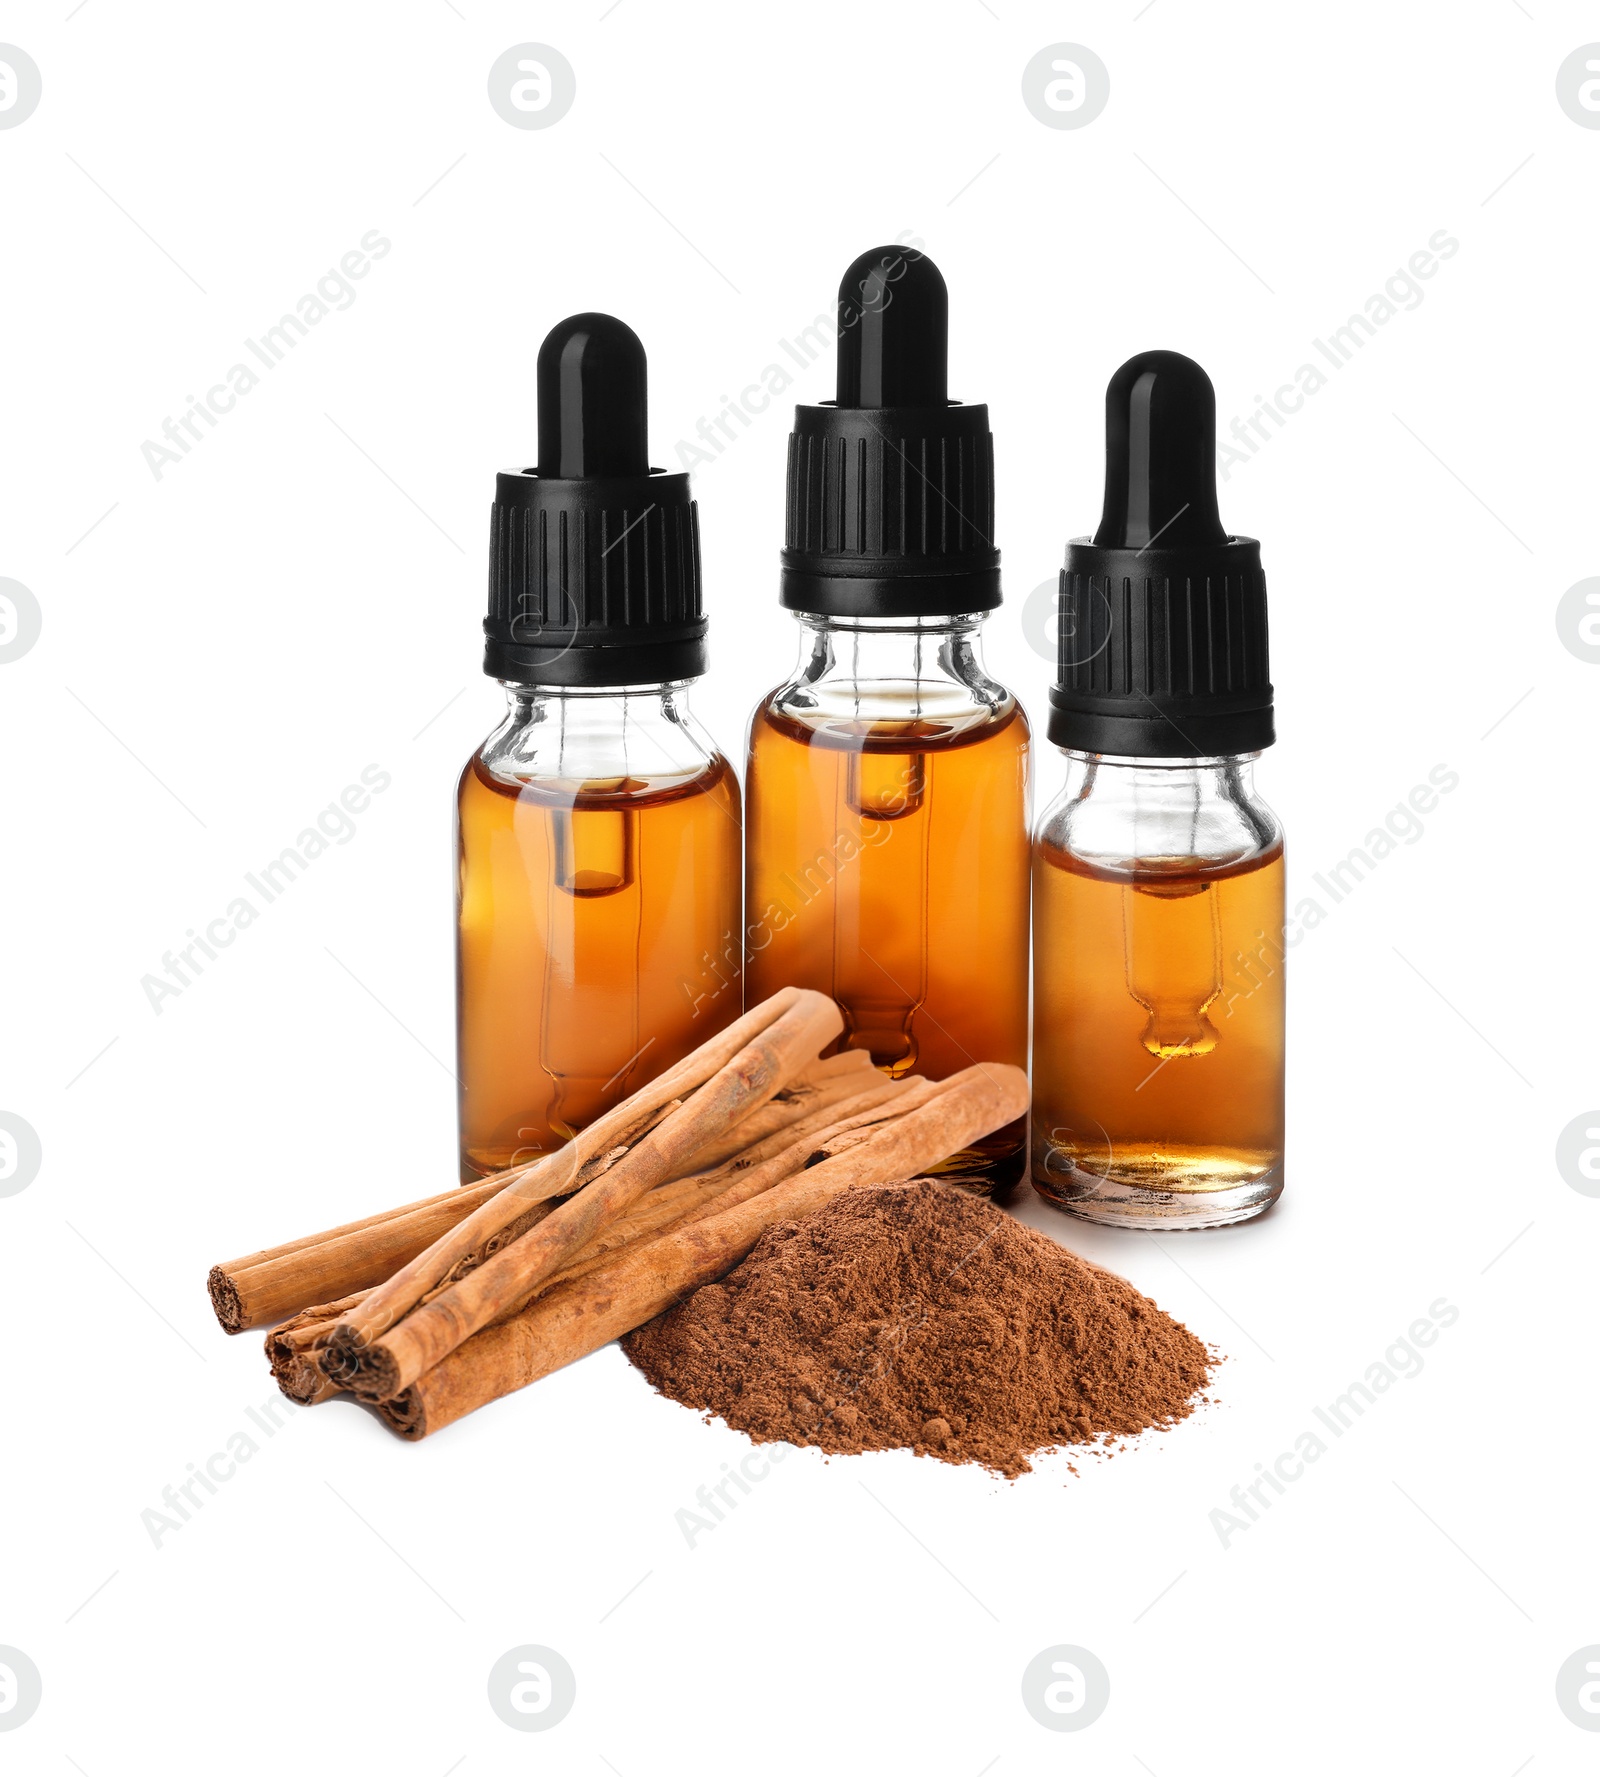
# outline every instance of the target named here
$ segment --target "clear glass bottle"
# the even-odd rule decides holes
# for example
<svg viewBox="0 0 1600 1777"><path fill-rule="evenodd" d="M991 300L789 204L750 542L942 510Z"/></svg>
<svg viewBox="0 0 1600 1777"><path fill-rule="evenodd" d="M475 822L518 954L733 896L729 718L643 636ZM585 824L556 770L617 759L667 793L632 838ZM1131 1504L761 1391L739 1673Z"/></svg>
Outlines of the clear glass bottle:
<svg viewBox="0 0 1600 1777"><path fill-rule="evenodd" d="M746 939L747 997L752 1004L790 982L832 994L846 1015L843 1046L865 1048L885 1072L941 1078L984 1059L1026 1065L1027 1036L1029 727L1017 699L982 670L979 615L893 619L801 615L801 656L796 675L757 706L750 732ZM988 1138L952 1165L998 1183L1020 1172L1022 1129L1015 1126Z"/></svg>
<svg viewBox="0 0 1600 1777"><path fill-rule="evenodd" d="M948 292L936 265L916 249L890 245L859 257L839 285L836 400L797 408L790 446L780 601L801 623L800 661L794 676L761 703L752 719L747 780L746 1003L793 983L837 999L847 1021L841 1044L865 1049L887 1073L938 1079L985 1060L1025 1066L1027 1030L1029 728L1018 701L984 672L978 647L982 618L1000 604L999 553L994 544L993 446L986 407L948 397ZM1026 1163L1022 1120L951 1159L942 1170L992 1192L1015 1184Z"/></svg>
<svg viewBox="0 0 1600 1777"><path fill-rule="evenodd" d="M1284 844L1277 818L1253 793L1253 762L1275 736L1267 644L1267 600L1258 542L1226 533L1216 509L1214 391L1202 367L1179 354L1157 351L1133 357L1113 375L1106 393L1106 489L1100 529L1069 544L1061 585L1057 681L1051 692L1050 739L1068 758L1067 786L1041 817L1034 843L1034 947L1032 1183L1045 1200L1092 1221L1174 1229L1210 1228L1260 1215L1284 1188Z"/></svg>
<svg viewBox="0 0 1600 1777"><path fill-rule="evenodd" d="M1191 1228L1218 1226L1259 1214L1282 1191L1284 1134L1284 848L1280 824L1252 788L1254 756L1147 759L1068 752L1067 786L1040 818L1034 849L1034 1094L1031 1147L1032 1179L1041 1196L1101 1222Z"/></svg>
<svg viewBox="0 0 1600 1777"><path fill-rule="evenodd" d="M458 1064L463 1178L474 1178L547 1152L703 1042L740 1012L739 955L741 832L739 788L733 770L689 712L688 682L596 689L555 689L508 683L508 717L465 766L458 795Z"/></svg>
<svg viewBox="0 0 1600 1777"><path fill-rule="evenodd" d="M501 472L492 513L484 670L507 690L508 716L463 769L458 792L458 1061L461 1175L467 1181L552 1150L740 1014L741 832L739 788L732 768L690 715L688 693L707 665L697 520L687 475L648 467L645 352L634 332L610 315L584 313L555 326L538 352L538 466Z"/></svg>

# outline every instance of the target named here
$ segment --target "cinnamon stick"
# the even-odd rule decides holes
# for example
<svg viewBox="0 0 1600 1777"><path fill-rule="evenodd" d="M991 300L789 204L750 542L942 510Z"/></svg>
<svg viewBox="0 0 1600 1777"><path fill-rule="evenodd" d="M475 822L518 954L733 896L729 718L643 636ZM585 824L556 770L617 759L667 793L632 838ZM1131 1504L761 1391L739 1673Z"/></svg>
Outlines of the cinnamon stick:
<svg viewBox="0 0 1600 1777"><path fill-rule="evenodd" d="M378 1214L213 1266L208 1278L208 1292L221 1327L231 1334L269 1323L302 1309L382 1282L404 1263L426 1249L445 1231L505 1188L504 1175L471 1187L457 1188Z"/></svg>
<svg viewBox="0 0 1600 1777"><path fill-rule="evenodd" d="M940 1085L915 1076L893 1081L883 1079L878 1087L830 1109L793 1131L783 1133L751 1150L748 1166L742 1157L728 1166L728 1185L710 1202L690 1211L683 1219L687 1224L751 1199L807 1167L832 1156L843 1147L870 1135L874 1126L901 1117L939 1093Z"/></svg>
<svg viewBox="0 0 1600 1777"><path fill-rule="evenodd" d="M648 1193L621 1217L600 1232L542 1286L544 1290L599 1267L623 1247L653 1236L694 1216L712 1211L729 1184L725 1179L691 1178L664 1183Z"/></svg>
<svg viewBox="0 0 1600 1777"><path fill-rule="evenodd" d="M215 1266L209 1284L217 1319L231 1334L358 1290L404 1279L416 1299L522 1231L528 1208L570 1191L599 1155L623 1146L660 1115L679 1090L708 1077L755 1032L791 1005L799 988L791 988L744 1016L589 1128L577 1142L458 1191L447 1191L398 1208ZM452 1230L460 1235L444 1249L438 1246Z"/></svg>
<svg viewBox="0 0 1600 1777"><path fill-rule="evenodd" d="M718 1132L736 1124L806 1067L843 1027L842 1013L831 999L814 991L790 988L780 993L730 1028L731 1032L759 1017L759 1025L691 1091L686 1079L696 1058L726 1051L724 1038L715 1039L666 1076L685 1097L620 1155L590 1146L608 1162L564 1202L498 1253L455 1279L440 1262L469 1237L474 1221L495 1211L498 1200L485 1206L344 1317L318 1356L325 1375L369 1398L386 1399L404 1389L471 1336L524 1305L547 1280L651 1187L670 1178ZM551 1159L557 1161L605 1124L602 1118ZM622 1112L661 1085L659 1080L617 1109ZM442 1281L449 1286L425 1302L423 1298Z"/></svg>
<svg viewBox="0 0 1600 1777"><path fill-rule="evenodd" d="M531 1206L561 1192L561 1170L547 1167L537 1180L531 1178L547 1155L482 1180L216 1265L208 1276L208 1292L219 1323L229 1334L264 1326L349 1293L382 1284L465 1219L515 1184ZM848 1051L811 1065L736 1131L726 1132L684 1164L685 1173L716 1167L764 1135L799 1123L813 1111L847 1097L857 1079L875 1073L865 1052ZM508 1243L523 1228L508 1223L485 1237L476 1252L480 1258Z"/></svg>
<svg viewBox="0 0 1600 1777"><path fill-rule="evenodd" d="M479 1407L582 1357L665 1309L684 1292L722 1275L749 1251L764 1230L778 1221L803 1218L851 1185L904 1181L1026 1112L1028 1100L1027 1076L1016 1067L984 1063L938 1083L916 1109L881 1126L856 1145L743 1202L650 1240L635 1243L589 1274L562 1283L505 1321L477 1333L378 1408L386 1423L403 1437L417 1441Z"/></svg>
<svg viewBox="0 0 1600 1777"><path fill-rule="evenodd" d="M301 1405L315 1404L346 1391L320 1371L316 1356L343 1315L365 1300L366 1289L330 1303L309 1306L272 1329L263 1342L271 1371L282 1392ZM687 1212L707 1207L726 1185L693 1179L670 1182L653 1191L557 1276L559 1281L602 1264L617 1248L635 1239L647 1237L683 1218Z"/></svg>
<svg viewBox="0 0 1600 1777"><path fill-rule="evenodd" d="M802 1120L865 1089L873 1080L884 1080L865 1051L851 1050L812 1064L762 1106L753 1111L733 1129L722 1133L688 1160L686 1171L706 1171L747 1151L752 1144L799 1124Z"/></svg>
<svg viewBox="0 0 1600 1777"><path fill-rule="evenodd" d="M814 1098L804 1120L777 1132L716 1169L661 1184L648 1192L629 1211L594 1238L542 1287L546 1289L597 1269L623 1247L676 1226L681 1227L753 1195L796 1172L852 1130L912 1108L927 1083L917 1079L887 1080L868 1068L875 1084L846 1100L817 1109ZM301 1404L312 1404L347 1391L321 1371L317 1359L339 1317L365 1300L364 1290L336 1304L309 1307L268 1335L264 1345L275 1377L284 1393ZM858 1078L860 1070L852 1069L847 1077Z"/></svg>
<svg viewBox="0 0 1600 1777"><path fill-rule="evenodd" d="M314 1404L341 1391L323 1375L315 1362L315 1353L340 1317L361 1300L364 1292L358 1292L337 1301L307 1308L275 1328L263 1342L272 1373L284 1395L304 1405Z"/></svg>

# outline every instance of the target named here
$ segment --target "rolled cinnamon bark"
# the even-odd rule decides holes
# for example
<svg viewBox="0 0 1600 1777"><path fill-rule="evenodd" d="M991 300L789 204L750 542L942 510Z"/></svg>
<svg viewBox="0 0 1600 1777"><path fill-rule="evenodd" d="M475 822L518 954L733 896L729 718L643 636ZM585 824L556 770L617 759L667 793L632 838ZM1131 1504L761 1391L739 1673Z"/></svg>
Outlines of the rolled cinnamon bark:
<svg viewBox="0 0 1600 1777"><path fill-rule="evenodd" d="M505 1187L504 1175L472 1187L457 1188L369 1217L217 1265L208 1274L208 1292L220 1325L230 1334L267 1324L304 1308L380 1283Z"/></svg>
<svg viewBox="0 0 1600 1777"><path fill-rule="evenodd" d="M802 1124L816 1113L853 1096L882 1078L866 1052L852 1050L810 1065L797 1078L742 1120L733 1130L722 1132L686 1162L686 1171L704 1172L748 1151L753 1144Z"/></svg>
<svg viewBox="0 0 1600 1777"><path fill-rule="evenodd" d="M786 989L755 1012L781 1005L779 1013L741 1044L693 1092L677 1081L683 1100L620 1155L605 1154L609 1164L518 1239L426 1301L420 1299L445 1279L435 1256L459 1243L476 1218L469 1219L344 1317L318 1356L327 1377L371 1399L386 1399L401 1391L477 1332L521 1308L551 1276L652 1187L670 1178L717 1133L733 1126L804 1069L843 1028L843 1016L831 998L809 990ZM435 1271L435 1280L417 1289L418 1278ZM569 1144L576 1148L605 1118ZM720 1045L720 1039L695 1054L700 1057ZM486 1216L497 1207L492 1202L476 1215Z"/></svg>
<svg viewBox="0 0 1600 1777"><path fill-rule="evenodd" d="M663 1183L644 1195L629 1211L599 1234L545 1283L542 1292L601 1267L625 1246L697 1220L750 1197L798 1171L855 1131L909 1110L934 1088L916 1077L891 1082L870 1069L874 1085L835 1105L812 1109L803 1121L748 1149L750 1164L742 1156L710 1171ZM347 1391L321 1372L317 1357L340 1316L364 1300L365 1291L333 1304L309 1307L268 1335L264 1344L276 1380L286 1396L309 1405Z"/></svg>
<svg viewBox="0 0 1600 1777"><path fill-rule="evenodd" d="M263 1343L272 1374L284 1394L299 1404L312 1405L347 1391L322 1373L316 1357L341 1317L363 1301L367 1292L363 1289L335 1302L310 1306L269 1331ZM560 1281L581 1274L607 1261L616 1250L634 1240L650 1237L690 1214L712 1206L729 1181L692 1178L667 1183L646 1195L633 1209L594 1241L552 1281Z"/></svg>
<svg viewBox="0 0 1600 1777"><path fill-rule="evenodd" d="M912 1075L896 1081L881 1080L878 1087L835 1107L792 1132L784 1132L752 1151L752 1165L729 1164L730 1182L713 1200L689 1212L683 1219L686 1225L750 1200L799 1172L872 1135L874 1127L903 1116L938 1094L941 1085Z"/></svg>
<svg viewBox="0 0 1600 1777"><path fill-rule="evenodd" d="M341 1316L360 1301L364 1292L359 1292L342 1299L303 1310L270 1332L263 1343L271 1370L283 1394L303 1405L315 1404L341 1391L319 1371L314 1354Z"/></svg>
<svg viewBox="0 0 1600 1777"><path fill-rule="evenodd" d="M739 1126L750 1133L751 1141L733 1150L719 1163L695 1172L695 1176L706 1178L737 1175L781 1152L789 1146L871 1106L897 1099L922 1081L915 1077L893 1081L871 1068L868 1077L835 1097L830 1093L805 1104L801 1115L772 1128L757 1131L757 1120L765 1115L765 1106ZM696 1156L697 1160L712 1152L708 1147Z"/></svg>
<svg viewBox="0 0 1600 1777"><path fill-rule="evenodd" d="M651 1238L693 1216L713 1210L729 1186L726 1178L708 1176L669 1181L644 1194L626 1213L595 1236L542 1287L546 1290L608 1262L620 1249L641 1240Z"/></svg>
<svg viewBox="0 0 1600 1777"><path fill-rule="evenodd" d="M544 1166L548 1155L467 1186L453 1189L330 1229L215 1265L208 1276L208 1292L222 1330L234 1333L269 1324L340 1297L384 1283L450 1231L515 1184L530 1208L570 1188L561 1168ZM849 1051L812 1064L733 1132L720 1132L716 1140L684 1162L684 1174L716 1167L767 1134L800 1125L815 1112L848 1097L873 1070L865 1053ZM480 1261L518 1236L536 1217L523 1213L486 1234L469 1256Z"/></svg>
<svg viewBox="0 0 1600 1777"><path fill-rule="evenodd" d="M522 1216L531 1191L545 1189L550 1197L577 1189L612 1161L686 1094L709 1079L754 1037L787 1013L799 1000L802 990L789 987L754 1009L580 1133L566 1146L536 1163L523 1175L391 1276L364 1304L362 1317L341 1330L344 1342L357 1352L474 1260L487 1241Z"/></svg>
<svg viewBox="0 0 1600 1777"><path fill-rule="evenodd" d="M378 1409L399 1435L416 1441L485 1404L586 1355L667 1308L684 1292L719 1277L747 1254L765 1229L782 1220L803 1219L839 1192L858 1184L899 1182L915 1175L1024 1113L1028 1103L1027 1076L1017 1067L982 1063L937 1084L919 1107L888 1122L846 1151L809 1168L750 1200L628 1248L592 1272L559 1285L502 1323L479 1332Z"/></svg>

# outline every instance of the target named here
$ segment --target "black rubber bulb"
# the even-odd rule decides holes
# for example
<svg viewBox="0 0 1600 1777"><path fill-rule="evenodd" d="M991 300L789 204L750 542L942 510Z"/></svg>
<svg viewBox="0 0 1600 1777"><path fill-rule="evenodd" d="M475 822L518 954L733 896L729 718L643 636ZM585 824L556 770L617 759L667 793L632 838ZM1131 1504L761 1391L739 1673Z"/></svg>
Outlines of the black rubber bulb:
<svg viewBox="0 0 1600 1777"><path fill-rule="evenodd" d="M1215 545L1228 540L1218 513L1215 473L1215 395L1209 377L1198 363L1172 351L1150 351L1131 358L1112 375L1106 394L1106 480L1102 519L1092 542L1100 548L1178 548Z"/></svg>
<svg viewBox="0 0 1600 1777"><path fill-rule="evenodd" d="M537 359L538 475L560 479L648 475L646 356L641 341L624 322L603 313L581 313L561 321L546 335Z"/></svg>
<svg viewBox="0 0 1600 1777"><path fill-rule="evenodd" d="M945 281L931 259L913 249L892 244L863 254L849 268L840 282L836 404L841 409L896 407L942 407L947 405L948 299Z"/></svg>

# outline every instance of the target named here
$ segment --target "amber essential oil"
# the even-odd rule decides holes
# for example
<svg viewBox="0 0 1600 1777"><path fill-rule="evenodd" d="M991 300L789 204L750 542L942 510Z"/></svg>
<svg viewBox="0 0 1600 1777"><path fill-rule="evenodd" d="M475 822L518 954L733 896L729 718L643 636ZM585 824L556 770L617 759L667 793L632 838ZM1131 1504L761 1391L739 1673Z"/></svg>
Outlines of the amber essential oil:
<svg viewBox="0 0 1600 1777"><path fill-rule="evenodd" d="M740 823L738 787L730 764L718 754L696 768L575 781L504 774L478 754L468 764L459 786L459 904L458 1044L463 1178L477 1177L552 1150L712 1035L741 1010L737 979L710 972L739 926Z"/></svg>
<svg viewBox="0 0 1600 1777"><path fill-rule="evenodd" d="M942 721L937 715L866 721L785 714L781 692L760 705L752 721L749 762L750 836L747 883L746 994L752 1004L789 982L827 992L840 1003L847 1025L839 1046L863 1049L891 1076L919 1073L936 1080L986 1059L1026 1065L1028 920L1028 727L1020 707L1007 693ZM1011 1125L950 1162L947 1170L1006 1178L1019 1172L1023 1130Z"/></svg>
<svg viewBox="0 0 1600 1777"><path fill-rule="evenodd" d="M1036 1037L1032 1164L1036 1189L1057 1203L1133 1215L1155 1207L1149 1194L1180 1194L1187 1208L1204 1213L1206 1194L1258 1189L1276 1176L1284 1149L1284 1103L1283 846L1278 839L1262 854L1237 863L1183 857L1145 858L1123 871L1087 861L1044 841L1037 848L1034 868Z"/></svg>

